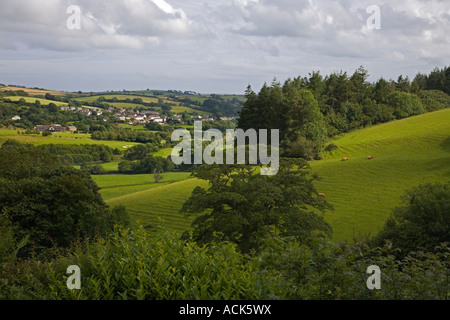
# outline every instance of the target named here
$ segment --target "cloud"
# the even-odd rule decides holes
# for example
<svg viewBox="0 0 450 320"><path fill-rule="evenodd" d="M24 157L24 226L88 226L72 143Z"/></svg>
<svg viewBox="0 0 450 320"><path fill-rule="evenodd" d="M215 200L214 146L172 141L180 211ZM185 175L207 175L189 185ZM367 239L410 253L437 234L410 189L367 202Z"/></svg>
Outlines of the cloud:
<svg viewBox="0 0 450 320"><path fill-rule="evenodd" d="M14 38L14 43L21 43L33 48L68 51L78 50L123 48L130 49L141 49L149 45L152 46L159 43L159 38L166 37L187 37L195 35L195 25L188 17L183 10L174 8L164 0L99 0L95 1L79 0L76 5L81 8L81 22L79 30L68 30L66 22L71 15L66 12L70 4L67 0L44 0L40 1L22 0L2 0L0 14L0 33L3 37ZM4 48L11 47L10 43L5 45L0 44Z"/></svg>
<svg viewBox="0 0 450 320"><path fill-rule="evenodd" d="M207 0L190 1L176 0L0 0L0 57L12 75L21 73L28 77L32 64L41 65L43 61L56 63L45 64L49 70L47 74L60 72L56 68L70 60L72 74L83 69L83 80L90 74L103 85L145 78L152 83L166 83L186 81L190 84L201 83L209 92L214 84L231 88L245 88L249 81L264 82L276 78L290 77L320 69L326 72L344 70L351 72L361 65L367 67L370 73L388 78L406 72L428 72L436 66L449 65L450 39L450 1L444 0ZM381 30L368 30L366 22L370 15L365 9L375 3L381 8ZM66 11L71 4L81 7L81 30L69 30L65 24L70 15ZM120 73L111 74L108 70L116 70L121 65ZM144 74L133 79L132 74ZM191 87L196 92L202 88ZM25 61L29 61L25 70Z"/></svg>

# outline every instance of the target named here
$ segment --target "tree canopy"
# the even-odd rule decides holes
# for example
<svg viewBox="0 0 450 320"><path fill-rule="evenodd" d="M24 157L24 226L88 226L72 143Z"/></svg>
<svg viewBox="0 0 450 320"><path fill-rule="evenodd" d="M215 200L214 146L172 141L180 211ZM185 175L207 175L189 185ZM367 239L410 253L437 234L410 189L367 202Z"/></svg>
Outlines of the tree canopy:
<svg viewBox="0 0 450 320"><path fill-rule="evenodd" d="M62 164L57 157L36 147L28 146L14 148L10 146L0 150L0 215L9 220L15 228L15 238L20 239L28 236L30 241L27 250L34 249L38 251L52 246L65 247L69 246L72 241L79 237L91 237L100 236L111 230L115 224L127 225L129 221L124 208L110 208L102 199L97 185L87 173Z"/></svg>
<svg viewBox="0 0 450 320"><path fill-rule="evenodd" d="M309 165L301 159L281 159L279 172L273 176L265 176L254 173L255 168L248 165L204 165L194 169L193 176L209 182L209 188L196 187L190 197L184 204L181 211L185 213L197 215L193 223L194 230L193 235L194 239L202 243L207 243L220 239L236 243L242 251L247 252L253 249L257 250L266 238L271 236L292 237L301 241L306 241L313 231L320 231L329 236L333 232L321 213L332 207L323 199L318 199L313 184L314 177L310 177Z"/></svg>
<svg viewBox="0 0 450 320"><path fill-rule="evenodd" d="M384 227L376 237L375 242L382 246L385 240L391 240L394 245L402 250L404 254L411 251L416 250L421 247L431 251L437 246L444 242L450 243L450 182L445 184L424 184L407 191L403 197L404 204L396 208L386 222Z"/></svg>

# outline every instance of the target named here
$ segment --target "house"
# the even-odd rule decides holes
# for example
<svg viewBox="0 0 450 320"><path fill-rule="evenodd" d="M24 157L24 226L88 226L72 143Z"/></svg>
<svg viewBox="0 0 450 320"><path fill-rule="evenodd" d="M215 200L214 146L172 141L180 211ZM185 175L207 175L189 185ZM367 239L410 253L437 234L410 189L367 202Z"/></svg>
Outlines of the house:
<svg viewBox="0 0 450 320"><path fill-rule="evenodd" d="M181 121L182 119L182 115L175 114L177 115L173 115L172 118L174 120L176 120Z"/></svg>
<svg viewBox="0 0 450 320"><path fill-rule="evenodd" d="M153 122L161 123L165 122L165 118L159 117L151 117L150 121Z"/></svg>
<svg viewBox="0 0 450 320"><path fill-rule="evenodd" d="M13 117L12 120L15 121L21 120L21 117L17 115Z"/></svg>
<svg viewBox="0 0 450 320"><path fill-rule="evenodd" d="M67 129L68 131L73 132L77 131L77 128L74 126L68 126Z"/></svg>
<svg viewBox="0 0 450 320"><path fill-rule="evenodd" d="M146 121L145 120L146 116L136 116L134 119L135 123L136 122L142 123Z"/></svg>
<svg viewBox="0 0 450 320"><path fill-rule="evenodd" d="M233 120L237 118L235 117L221 117L218 119L224 121L229 120Z"/></svg>
<svg viewBox="0 0 450 320"><path fill-rule="evenodd" d="M34 129L38 131L45 132L43 131L58 132L62 132L66 130L66 128L61 126L62 125L57 124L53 124L51 125L37 125Z"/></svg>

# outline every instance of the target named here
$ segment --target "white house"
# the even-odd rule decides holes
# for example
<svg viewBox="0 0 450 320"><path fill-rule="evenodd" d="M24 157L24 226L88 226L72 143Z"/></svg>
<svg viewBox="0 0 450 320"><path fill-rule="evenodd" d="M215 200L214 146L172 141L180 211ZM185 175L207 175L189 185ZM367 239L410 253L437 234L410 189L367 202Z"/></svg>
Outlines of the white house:
<svg viewBox="0 0 450 320"><path fill-rule="evenodd" d="M12 120L15 121L21 120L21 117L17 115L13 117Z"/></svg>

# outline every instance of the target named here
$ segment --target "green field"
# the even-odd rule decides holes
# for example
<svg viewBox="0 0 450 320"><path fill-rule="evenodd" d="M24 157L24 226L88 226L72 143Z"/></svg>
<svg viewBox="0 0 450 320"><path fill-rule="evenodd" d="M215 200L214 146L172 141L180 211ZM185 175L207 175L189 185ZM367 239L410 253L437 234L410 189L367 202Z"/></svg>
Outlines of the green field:
<svg viewBox="0 0 450 320"><path fill-rule="evenodd" d="M153 174L123 175L94 175L93 178L102 190L101 192L104 199L107 200L118 197L127 195L135 192L149 189L170 183L187 179L190 175L190 173L180 172L169 172L161 174L161 181L157 184L155 183Z"/></svg>
<svg viewBox="0 0 450 320"><path fill-rule="evenodd" d="M61 133L54 133L50 136L45 137L40 135L21 135L17 134L17 130L0 129L0 145L8 139L12 139L18 141L22 143L29 143L34 145L51 144L99 144L106 145L113 148L119 148L120 150L124 150L128 147L139 144L134 142L116 141L94 140L90 138L90 134Z"/></svg>
<svg viewBox="0 0 450 320"><path fill-rule="evenodd" d="M153 156L157 157L168 158L170 155L171 157L172 149L173 148L163 148L165 149L161 149L153 154Z"/></svg>
<svg viewBox="0 0 450 320"><path fill-rule="evenodd" d="M32 97L12 96L8 96L4 97L5 100L8 99L12 101L19 101L22 97L28 103L35 103L37 99L39 102L40 100L41 105L50 105L48 104L53 103L57 106L60 106L67 105L67 103L63 102L56 101L43 99L39 98Z"/></svg>
<svg viewBox="0 0 450 320"><path fill-rule="evenodd" d="M334 228L334 240L338 241L346 239L351 240L353 236L375 234L380 230L392 209L401 203L400 198L405 190L421 183L430 182L445 182L450 180L450 109L444 110L396 121L349 133L333 141L339 148L332 153L325 155L325 160L311 162L311 167L322 177L321 181L315 182L318 192L325 193L328 201L335 207L335 211L327 213L325 217ZM370 155L374 155L373 161L365 158ZM340 161L344 157L349 157L349 161Z"/></svg>
<svg viewBox="0 0 450 320"><path fill-rule="evenodd" d="M365 235L375 235L380 229L393 208L400 204L400 197L405 190L424 182L450 181L450 109L439 111L375 126L350 133L331 141L340 147L332 153L325 154L324 160L310 162L312 168L323 180L314 182L318 191L326 194L328 202L335 206L335 211L330 211L325 214L325 218L333 227L335 241L352 240L354 236ZM177 213L196 185L206 184L192 178L178 182L156 186L149 189L137 186L124 188L125 195L108 198L109 204L123 204L127 206L132 216L150 225L158 217L164 217L171 230L182 231L189 227L190 220ZM170 154L168 149L158 151L159 155ZM374 160L365 160L368 155L374 155ZM341 161L342 157L348 157L350 161ZM146 178L151 182L151 177ZM120 195L119 189L116 195Z"/></svg>
<svg viewBox="0 0 450 320"><path fill-rule="evenodd" d="M189 196L195 187L205 183L189 177L191 173L163 173L161 182L156 184L153 179L153 175L140 175L94 176L94 178L102 189L101 194L109 205L125 205L133 219L141 221L147 227L154 226L158 218L162 218L167 226L173 231L182 232L190 228L191 219L179 214L179 210L182 204Z"/></svg>

